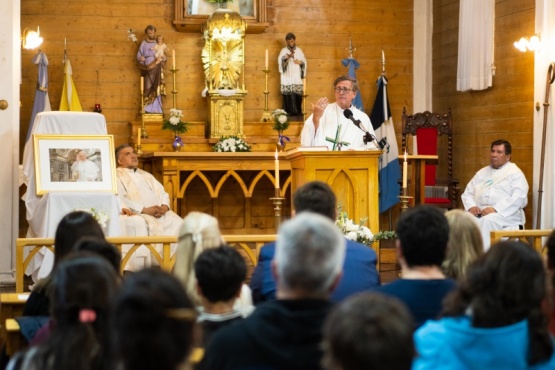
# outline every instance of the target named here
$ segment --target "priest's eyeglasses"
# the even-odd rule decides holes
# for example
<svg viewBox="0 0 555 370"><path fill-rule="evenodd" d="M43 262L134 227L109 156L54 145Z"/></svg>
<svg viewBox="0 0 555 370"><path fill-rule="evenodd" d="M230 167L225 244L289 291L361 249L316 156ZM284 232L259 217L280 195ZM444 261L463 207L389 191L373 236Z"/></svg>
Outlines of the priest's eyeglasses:
<svg viewBox="0 0 555 370"><path fill-rule="evenodd" d="M338 87L334 88L334 90L336 93L342 94L345 94L351 91L353 91L354 90L347 88L343 88Z"/></svg>

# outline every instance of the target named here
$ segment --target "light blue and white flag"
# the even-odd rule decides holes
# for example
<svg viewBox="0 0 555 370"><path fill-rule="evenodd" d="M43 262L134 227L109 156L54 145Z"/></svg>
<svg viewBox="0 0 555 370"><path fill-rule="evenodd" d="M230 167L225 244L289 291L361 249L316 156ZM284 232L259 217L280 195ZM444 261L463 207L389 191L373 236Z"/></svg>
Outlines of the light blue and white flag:
<svg viewBox="0 0 555 370"><path fill-rule="evenodd" d="M378 78L377 84L378 90L371 114L371 121L378 141L384 152L381 157L379 167L379 213L384 212L399 202L400 189L399 180L401 177L400 167L398 159L399 154L387 93L387 78L383 75Z"/></svg>
<svg viewBox="0 0 555 370"><path fill-rule="evenodd" d="M342 61L343 66L348 67L348 76L356 79L356 74L355 70L359 68L360 66L359 62L355 59L351 57L344 59ZM353 105L358 109L362 111L364 111L362 101L360 88L352 102Z"/></svg>

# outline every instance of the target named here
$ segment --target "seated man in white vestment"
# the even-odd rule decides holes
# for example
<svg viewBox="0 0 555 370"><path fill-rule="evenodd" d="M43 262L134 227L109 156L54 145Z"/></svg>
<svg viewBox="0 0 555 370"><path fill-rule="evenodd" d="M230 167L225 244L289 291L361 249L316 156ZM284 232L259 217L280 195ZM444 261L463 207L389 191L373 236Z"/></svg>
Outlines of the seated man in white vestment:
<svg viewBox="0 0 555 370"><path fill-rule="evenodd" d="M465 209L478 219L484 243L484 250L490 249L490 231L495 230L517 230L526 223L523 209L527 204L528 183L522 171L514 164L510 162L512 150L510 142L503 140L498 140L491 143L490 165L479 170L469 183L461 197Z"/></svg>
<svg viewBox="0 0 555 370"><path fill-rule="evenodd" d="M116 148L115 154L117 165L117 175L118 195L122 209L122 228L125 236L177 236L183 220L175 213L170 210L170 203L169 196L161 183L156 180L154 176L147 172L137 168L138 164L137 156L133 148L126 143ZM145 247L141 247L136 253L135 257L145 257L144 262L141 266L138 258L132 258L126 269L133 270L148 266L152 263L150 254ZM171 254L173 255L177 246L172 243Z"/></svg>
<svg viewBox="0 0 555 370"><path fill-rule="evenodd" d="M327 97L320 98L316 104L312 104L313 108L313 112L305 122L301 135L301 146L327 146L329 150L360 150L376 148L376 146L369 141L366 145L364 139L366 132L375 137L375 134L369 117L363 112L359 110L351 104L356 96L358 89L358 83L356 79L348 76L341 76L334 81L335 103L329 103Z"/></svg>

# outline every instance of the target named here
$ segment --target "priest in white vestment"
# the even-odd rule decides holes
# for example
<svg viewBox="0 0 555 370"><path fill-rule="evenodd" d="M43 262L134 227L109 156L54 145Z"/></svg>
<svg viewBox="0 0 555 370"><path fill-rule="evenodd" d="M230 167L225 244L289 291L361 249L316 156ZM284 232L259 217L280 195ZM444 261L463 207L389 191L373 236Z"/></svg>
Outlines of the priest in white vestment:
<svg viewBox="0 0 555 370"><path fill-rule="evenodd" d="M377 149L376 145L370 141L366 144L364 140L366 132L375 137L375 134L370 119L365 113L359 110L351 104L358 90L358 84L355 78L345 76L341 76L334 81L335 103L329 103L327 97L320 98L313 106L313 112L305 122L301 135L301 146L327 146L329 150L354 150ZM352 115L352 120L345 116L346 109L351 113L347 115Z"/></svg>
<svg viewBox="0 0 555 370"><path fill-rule="evenodd" d="M177 236L184 220L170 209L170 199L162 184L156 180L154 176L147 172L137 168L138 164L137 156L133 148L127 144L123 144L116 149L118 195L122 209L122 227L126 236ZM136 258L131 259L127 269L133 270L151 265L150 254L144 246L136 252ZM172 243L171 254L173 255L177 245ZM139 262L140 257L145 258L143 263Z"/></svg>
<svg viewBox="0 0 555 370"><path fill-rule="evenodd" d="M490 231L495 230L517 230L526 223L523 209L527 204L528 183L522 171L514 164L510 162L512 150L510 142L503 140L497 140L492 143L490 155L490 165L479 170L467 186L461 197L465 209L478 219L484 243L484 250L490 249Z"/></svg>

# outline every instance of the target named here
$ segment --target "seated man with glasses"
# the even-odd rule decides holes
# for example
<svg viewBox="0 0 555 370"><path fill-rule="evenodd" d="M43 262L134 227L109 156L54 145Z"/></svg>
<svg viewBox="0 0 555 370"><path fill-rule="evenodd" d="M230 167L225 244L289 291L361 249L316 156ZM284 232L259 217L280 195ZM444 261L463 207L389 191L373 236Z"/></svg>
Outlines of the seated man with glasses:
<svg viewBox="0 0 555 370"><path fill-rule="evenodd" d="M324 97L319 99L316 104L312 104L313 109L312 113L305 122L301 135L301 146L327 146L329 150L360 150L377 148L370 140L366 145L364 138L375 135L372 125L368 116L363 112L359 110L351 104L357 93L358 89L358 84L356 79L346 76L341 76L334 81L335 103L328 103L328 98ZM367 131L370 135L366 135Z"/></svg>

